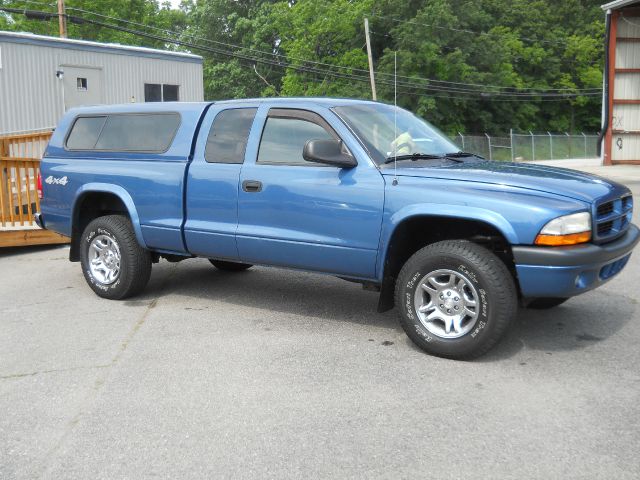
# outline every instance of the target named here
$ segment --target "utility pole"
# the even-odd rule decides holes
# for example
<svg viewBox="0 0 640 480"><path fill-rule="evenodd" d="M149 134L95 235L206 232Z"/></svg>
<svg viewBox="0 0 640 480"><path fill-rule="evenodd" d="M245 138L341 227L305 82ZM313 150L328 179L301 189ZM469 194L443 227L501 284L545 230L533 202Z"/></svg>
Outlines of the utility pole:
<svg viewBox="0 0 640 480"><path fill-rule="evenodd" d="M62 38L67 38L66 12L65 7L64 0L57 0L58 13L59 25L59 36Z"/></svg>
<svg viewBox="0 0 640 480"><path fill-rule="evenodd" d="M372 98L375 102L377 99L376 89L375 82L374 73L370 40L369 29L368 18L364 18L364 23L366 42L367 51L369 68L371 87L372 93Z"/></svg>

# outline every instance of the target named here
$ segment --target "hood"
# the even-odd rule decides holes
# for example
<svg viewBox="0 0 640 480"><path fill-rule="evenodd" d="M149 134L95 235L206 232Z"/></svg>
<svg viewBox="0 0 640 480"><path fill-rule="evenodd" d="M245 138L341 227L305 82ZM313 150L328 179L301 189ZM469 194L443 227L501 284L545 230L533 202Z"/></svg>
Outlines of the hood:
<svg viewBox="0 0 640 480"><path fill-rule="evenodd" d="M621 194L628 189L622 185L607 179L575 170L534 164L517 163L490 161L480 161L457 163L448 163L444 165L435 166L429 165L425 162L415 161L409 167L405 161L397 164L397 175L428 178L434 178L503 185L559 195L583 201L590 203L599 198L608 196L617 191ZM393 176L395 173L392 165L382 170L384 176Z"/></svg>

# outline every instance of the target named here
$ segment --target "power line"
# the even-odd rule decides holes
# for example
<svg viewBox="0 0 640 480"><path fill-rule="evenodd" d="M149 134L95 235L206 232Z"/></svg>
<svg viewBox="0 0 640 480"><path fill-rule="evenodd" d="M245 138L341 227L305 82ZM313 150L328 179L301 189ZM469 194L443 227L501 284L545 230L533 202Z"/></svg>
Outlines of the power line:
<svg viewBox="0 0 640 480"><path fill-rule="evenodd" d="M261 63L287 69L310 73L328 75L338 78L368 82L368 77L360 75L321 70L313 67L295 65L291 63L274 61L267 59L257 58L235 52L231 52L217 48L208 47L180 40L172 39L127 28L81 17L66 15L71 23L87 23L152 39L165 43L171 43L189 48L198 49L255 63ZM512 102L518 97L526 97L527 102L538 97L554 97L561 101L578 96L591 96L592 94L581 95L561 93L547 93L543 94L535 93L482 92L482 91L440 86L418 85L401 81L396 84L411 89L419 89L430 91L462 94L468 97L453 97L457 99L471 98L467 95L480 95L485 99L493 99L493 97L513 97ZM1 10L27 14L33 11L23 11L2 7ZM394 86L396 82L383 80L379 82L389 86ZM35 11L34 13L47 13ZM55 16L57 14L49 14Z"/></svg>
<svg viewBox="0 0 640 480"><path fill-rule="evenodd" d="M313 73L326 74L336 77L361 81L369 81L368 76L333 72L329 72L312 67L295 65L291 63L283 62L276 62L271 60L252 57L251 56L190 43L158 36L93 20L83 19L85 21L96 25L115 29L137 35L146 36L161 41L178 44L184 46L238 58L245 60L277 66L282 68L286 68ZM565 98L570 97L581 96L583 95L560 93L550 93L544 94L532 93L482 92L467 89L441 86L419 85L401 81L396 84L410 88L445 92L467 94L476 94L480 93L490 96L519 97L560 97ZM394 85L393 81L383 80L380 83L390 86ZM593 95L588 93L586 96Z"/></svg>
<svg viewBox="0 0 640 480"><path fill-rule="evenodd" d="M69 7L68 10L72 10L93 15L100 17L162 32L166 34L175 35L182 35L197 40L232 48L235 48L257 53L306 63L356 72L369 73L366 69L326 63L297 57L291 57L276 53L209 39L184 32L177 32L110 16L74 7ZM600 92L601 88L590 88L582 89L538 87L514 87L458 82L440 80L422 77L397 75L398 78L428 82L436 84L478 87L507 90L528 91L541 91L550 92L554 91L561 92L567 91L576 92L587 91ZM380 75L393 78L393 74L378 71L376 75Z"/></svg>
<svg viewBox="0 0 640 480"><path fill-rule="evenodd" d="M557 96L564 95L568 92L575 96L600 95L601 88L588 88L582 89L538 87L512 87L482 84L447 81L414 76L405 76L399 75L395 78L393 74L378 71L377 76L383 76L388 78L387 82L394 81L398 78L408 87L434 91L449 91L459 93L473 93L515 96L519 95L528 96L539 96L539 92L557 92ZM68 7L67 10L71 10L92 15L103 18L158 31L166 34L185 37L229 48L233 48L270 56L280 59L291 60L324 67L340 69L350 72L359 72L364 75L368 74L368 70L354 67L332 64L306 59L285 56L281 54L251 48L196 36L188 33L174 31L102 14L75 7ZM33 0L21 0L28 3L52 6L49 4ZM426 82L432 85L419 85L406 80ZM479 88L498 90L495 92L485 90L480 92ZM292 65L291 61L285 63Z"/></svg>

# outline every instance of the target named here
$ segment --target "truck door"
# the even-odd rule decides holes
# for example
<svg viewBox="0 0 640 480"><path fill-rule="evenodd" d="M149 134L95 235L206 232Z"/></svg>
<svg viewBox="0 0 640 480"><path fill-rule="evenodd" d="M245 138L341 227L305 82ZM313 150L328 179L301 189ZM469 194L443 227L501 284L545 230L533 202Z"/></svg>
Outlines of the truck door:
<svg viewBox="0 0 640 480"><path fill-rule="evenodd" d="M256 112L258 107L228 108L217 107L213 105L209 110L200 130L193 159L189 169L186 188L186 220L184 230L187 249L190 253L211 258L238 260L235 236L238 220L238 186L240 173L245 156L247 141Z"/></svg>
<svg viewBox="0 0 640 480"><path fill-rule="evenodd" d="M240 179L237 243L241 262L284 266L367 279L374 279L384 200L384 188L382 176L341 122L328 110L269 108L265 106L260 109ZM302 157L303 147L309 139L341 139L358 161L358 166L348 169L307 162Z"/></svg>

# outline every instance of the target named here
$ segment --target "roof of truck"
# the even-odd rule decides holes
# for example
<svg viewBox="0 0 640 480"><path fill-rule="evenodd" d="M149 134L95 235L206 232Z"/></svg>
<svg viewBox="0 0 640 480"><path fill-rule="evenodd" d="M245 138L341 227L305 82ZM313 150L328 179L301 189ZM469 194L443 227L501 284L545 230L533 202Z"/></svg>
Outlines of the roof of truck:
<svg viewBox="0 0 640 480"><path fill-rule="evenodd" d="M176 112L202 110L211 104L231 104L235 105L250 104L258 104L267 102L278 104L305 104L329 107L356 104L368 104L379 103L368 100L322 97L267 97L263 98L238 99L209 102L164 102L132 103L109 105L104 105L86 106L74 108L73 112L77 114L92 114L108 112L115 113L155 112L178 111Z"/></svg>
<svg viewBox="0 0 640 480"><path fill-rule="evenodd" d="M343 98L323 97L265 97L263 98L239 99L224 100L213 102L217 104L222 103L262 103L266 102L273 103L307 103L326 106L333 106L350 104L373 103L379 103L363 99Z"/></svg>

